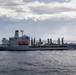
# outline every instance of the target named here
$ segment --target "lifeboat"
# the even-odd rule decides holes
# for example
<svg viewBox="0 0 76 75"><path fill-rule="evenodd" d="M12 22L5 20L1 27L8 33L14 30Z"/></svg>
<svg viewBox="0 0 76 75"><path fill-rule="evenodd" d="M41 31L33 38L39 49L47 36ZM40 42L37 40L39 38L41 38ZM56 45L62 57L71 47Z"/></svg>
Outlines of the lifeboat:
<svg viewBox="0 0 76 75"><path fill-rule="evenodd" d="M30 43L26 42L19 42L19 45L28 45Z"/></svg>
<svg viewBox="0 0 76 75"><path fill-rule="evenodd" d="M28 42L24 42L25 46L26 45L30 44Z"/></svg>

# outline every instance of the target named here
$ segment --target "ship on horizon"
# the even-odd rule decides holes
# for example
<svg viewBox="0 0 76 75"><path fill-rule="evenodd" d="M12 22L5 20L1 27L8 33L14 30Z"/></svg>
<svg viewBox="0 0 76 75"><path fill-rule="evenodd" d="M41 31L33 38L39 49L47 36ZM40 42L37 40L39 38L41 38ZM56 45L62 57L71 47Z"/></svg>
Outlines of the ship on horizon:
<svg viewBox="0 0 76 75"><path fill-rule="evenodd" d="M3 38L2 40L2 44L0 46L0 50L3 51L7 51L5 50L12 51L31 51L44 50L51 50L49 51L56 50L75 50L76 48L76 44L74 43L75 44L70 43L72 44L64 43L64 39L63 37L60 41L60 38L58 38L57 43L53 43L51 38L49 38L47 39L47 43L42 42L42 40L40 37L38 42L37 40L36 42L36 38L32 38L26 35L23 35L23 32L25 31L21 30L22 34L22 36L19 36L19 30L16 30L15 33L14 37L10 37L9 39Z"/></svg>

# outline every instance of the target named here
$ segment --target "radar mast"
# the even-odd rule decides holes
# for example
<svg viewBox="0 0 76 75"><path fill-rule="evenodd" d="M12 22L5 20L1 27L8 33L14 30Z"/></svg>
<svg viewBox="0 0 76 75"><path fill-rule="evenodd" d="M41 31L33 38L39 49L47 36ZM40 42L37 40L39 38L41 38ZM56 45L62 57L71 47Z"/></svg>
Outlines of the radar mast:
<svg viewBox="0 0 76 75"><path fill-rule="evenodd" d="M23 32L25 32L21 29L22 36L23 36Z"/></svg>

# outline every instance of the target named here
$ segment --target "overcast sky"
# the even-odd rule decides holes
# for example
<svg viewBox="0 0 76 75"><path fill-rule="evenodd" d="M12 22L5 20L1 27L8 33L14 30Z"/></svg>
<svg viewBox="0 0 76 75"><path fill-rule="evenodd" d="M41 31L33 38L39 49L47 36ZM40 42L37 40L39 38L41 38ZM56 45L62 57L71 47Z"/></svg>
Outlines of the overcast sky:
<svg viewBox="0 0 76 75"><path fill-rule="evenodd" d="M31 36L32 37L36 37L38 39L40 37L42 37L42 39L53 38L53 39L57 39L59 37L61 38L64 37L66 41L67 40L76 40L76 0L0 0L0 39L4 37L8 38L12 36L14 36L14 32L15 30L19 30L23 29L24 30L24 34L27 35ZM21 36L21 33L20 34Z"/></svg>

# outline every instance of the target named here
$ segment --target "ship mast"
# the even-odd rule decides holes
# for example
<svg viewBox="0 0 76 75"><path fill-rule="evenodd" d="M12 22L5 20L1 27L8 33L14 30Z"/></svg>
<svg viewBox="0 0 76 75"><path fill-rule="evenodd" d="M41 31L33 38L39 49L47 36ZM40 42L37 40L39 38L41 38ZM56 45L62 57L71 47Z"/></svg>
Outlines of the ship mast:
<svg viewBox="0 0 76 75"><path fill-rule="evenodd" d="M21 29L22 36L23 36L23 32L25 32Z"/></svg>

